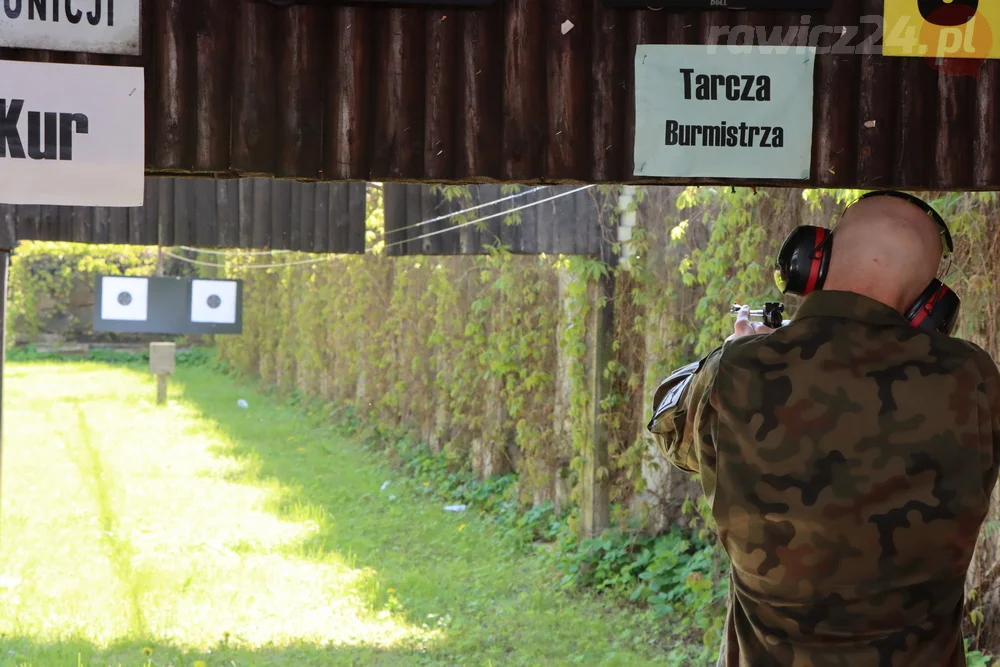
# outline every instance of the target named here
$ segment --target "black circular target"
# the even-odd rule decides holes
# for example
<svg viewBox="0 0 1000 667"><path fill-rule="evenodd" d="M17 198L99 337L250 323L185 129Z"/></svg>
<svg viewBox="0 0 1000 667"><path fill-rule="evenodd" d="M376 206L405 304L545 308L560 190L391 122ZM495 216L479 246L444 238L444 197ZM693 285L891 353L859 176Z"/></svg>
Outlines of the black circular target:
<svg viewBox="0 0 1000 667"><path fill-rule="evenodd" d="M939 26L959 26L968 23L976 16L980 2L976 0L918 0L918 10L926 22Z"/></svg>
<svg viewBox="0 0 1000 667"><path fill-rule="evenodd" d="M124 306L128 306L132 301L132 296L128 291L123 291L118 294L117 299L118 303Z"/></svg>
<svg viewBox="0 0 1000 667"><path fill-rule="evenodd" d="M218 308L221 304L221 299L218 295L212 294L207 298L207 304L210 308L214 309Z"/></svg>

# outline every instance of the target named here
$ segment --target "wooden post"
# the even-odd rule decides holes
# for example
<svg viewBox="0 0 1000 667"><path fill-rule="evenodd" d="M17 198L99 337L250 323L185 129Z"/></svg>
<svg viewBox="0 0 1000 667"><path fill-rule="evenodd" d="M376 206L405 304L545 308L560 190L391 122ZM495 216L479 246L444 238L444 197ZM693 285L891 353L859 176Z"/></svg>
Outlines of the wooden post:
<svg viewBox="0 0 1000 667"><path fill-rule="evenodd" d="M601 418L601 403L610 393L610 382L604 372L613 353L615 279L613 272L600 278L592 293L591 304L603 300L603 307L593 308L588 319L586 370L588 387L592 402L587 417L591 436L590 449L586 454L582 475L581 525L580 530L585 539L597 537L609 527L610 522L608 429Z"/></svg>
<svg viewBox="0 0 1000 667"><path fill-rule="evenodd" d="M157 404L161 405L166 403L167 399L167 391L168 383L166 374L156 374L157 382Z"/></svg>
<svg viewBox="0 0 1000 667"><path fill-rule="evenodd" d="M175 343L153 342L150 346L150 370L157 379L157 403L162 406L167 400L168 376L174 373L175 365L176 347Z"/></svg>

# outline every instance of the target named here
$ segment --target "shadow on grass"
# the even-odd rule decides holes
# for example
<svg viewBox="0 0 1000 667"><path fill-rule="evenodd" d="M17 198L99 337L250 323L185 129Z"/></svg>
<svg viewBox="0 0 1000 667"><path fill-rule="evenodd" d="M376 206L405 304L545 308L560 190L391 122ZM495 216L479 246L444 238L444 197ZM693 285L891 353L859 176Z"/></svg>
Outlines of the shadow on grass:
<svg viewBox="0 0 1000 667"><path fill-rule="evenodd" d="M293 548L298 556L318 560L335 556L372 574L366 605L371 613L387 613L413 627L439 631L425 652L359 651L364 664L391 664L409 654L412 664L643 664L664 664L671 642L664 632L639 613L623 611L594 596L568 595L558 589L559 576L538 557L516 555L487 522L468 513L445 512L441 501L430 496L428 489L390 472L357 444L343 439L328 421L303 409L289 406L252 388L251 383L221 376L204 367L180 368L172 383L177 399L196 408L230 442L216 453L240 462L240 470L231 481L270 488L271 501L267 509L286 521L315 521L318 529ZM238 406L240 398L250 403L248 409Z"/></svg>

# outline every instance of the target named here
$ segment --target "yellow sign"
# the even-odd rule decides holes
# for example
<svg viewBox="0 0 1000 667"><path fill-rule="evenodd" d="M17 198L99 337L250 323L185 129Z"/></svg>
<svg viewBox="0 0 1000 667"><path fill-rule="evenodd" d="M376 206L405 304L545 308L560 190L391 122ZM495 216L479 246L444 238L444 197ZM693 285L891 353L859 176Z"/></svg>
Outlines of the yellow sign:
<svg viewBox="0 0 1000 667"><path fill-rule="evenodd" d="M1000 58L1000 1L990 0L885 0L883 54L887 56L909 56L933 58L958 58L977 59Z"/></svg>

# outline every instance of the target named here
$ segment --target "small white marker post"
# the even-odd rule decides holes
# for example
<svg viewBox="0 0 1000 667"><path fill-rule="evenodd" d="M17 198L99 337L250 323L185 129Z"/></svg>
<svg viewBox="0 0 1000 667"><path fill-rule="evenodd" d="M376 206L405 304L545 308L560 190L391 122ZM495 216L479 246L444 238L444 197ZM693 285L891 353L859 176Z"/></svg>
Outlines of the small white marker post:
<svg viewBox="0 0 1000 667"><path fill-rule="evenodd" d="M167 402L167 376L174 374L175 366L176 343L154 342L150 344L149 360L151 373L157 377L157 403L161 405Z"/></svg>

